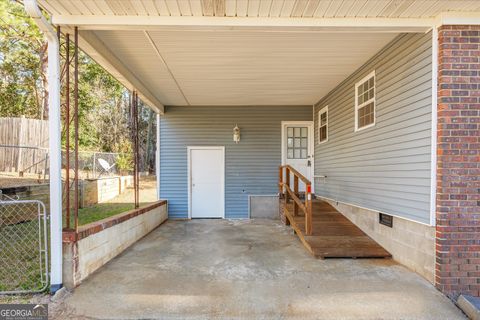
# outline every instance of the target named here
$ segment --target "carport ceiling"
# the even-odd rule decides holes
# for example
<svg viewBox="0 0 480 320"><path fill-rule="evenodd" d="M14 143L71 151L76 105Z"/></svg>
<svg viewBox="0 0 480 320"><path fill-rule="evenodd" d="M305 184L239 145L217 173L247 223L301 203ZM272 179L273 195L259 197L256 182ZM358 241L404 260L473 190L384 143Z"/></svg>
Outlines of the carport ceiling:
<svg viewBox="0 0 480 320"><path fill-rule="evenodd" d="M294 32L216 31L153 31L131 30L113 31L94 31L95 35L126 65L159 101L167 105L310 105L316 102L395 37L395 33L358 33L350 34Z"/></svg>
<svg viewBox="0 0 480 320"><path fill-rule="evenodd" d="M73 26L78 26L80 33L80 46L126 86L139 91L140 97L161 113L164 105L308 105L316 102L364 63L397 35L404 32L426 32L437 25L461 22L477 23L480 16L480 0L255 0L37 0L51 14L52 22L71 32Z"/></svg>

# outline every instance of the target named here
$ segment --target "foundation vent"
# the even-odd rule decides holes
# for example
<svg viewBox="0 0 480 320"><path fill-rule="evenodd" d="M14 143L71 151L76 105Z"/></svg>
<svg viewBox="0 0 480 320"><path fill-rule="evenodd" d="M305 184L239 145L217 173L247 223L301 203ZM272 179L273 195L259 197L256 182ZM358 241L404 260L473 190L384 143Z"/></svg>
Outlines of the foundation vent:
<svg viewBox="0 0 480 320"><path fill-rule="evenodd" d="M388 227L392 228L393 226L393 217L390 215L382 213L379 213L379 223Z"/></svg>

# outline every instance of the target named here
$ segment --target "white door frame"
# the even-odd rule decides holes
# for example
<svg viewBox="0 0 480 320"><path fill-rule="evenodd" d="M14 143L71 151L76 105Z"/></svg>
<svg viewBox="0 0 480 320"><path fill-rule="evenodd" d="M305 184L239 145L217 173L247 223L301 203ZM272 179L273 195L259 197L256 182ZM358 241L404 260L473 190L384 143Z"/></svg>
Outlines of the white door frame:
<svg viewBox="0 0 480 320"><path fill-rule="evenodd" d="M313 194L315 189L314 176L315 171L314 168L314 147L315 149L314 140L314 121L281 121L281 164L285 166L286 160L286 145L285 134L286 136L285 128L290 125L307 125L309 128L309 144L312 150L310 155L311 165L311 182L312 192Z"/></svg>
<svg viewBox="0 0 480 320"><path fill-rule="evenodd" d="M222 158L223 164L221 168L222 172L221 173L222 180L221 181L222 189L223 191L221 195L222 209L222 218L225 219L225 146L187 146L187 153L188 173L187 177L188 191L188 219L192 219L192 190L191 185L192 181L191 160L191 150L218 150L222 151Z"/></svg>

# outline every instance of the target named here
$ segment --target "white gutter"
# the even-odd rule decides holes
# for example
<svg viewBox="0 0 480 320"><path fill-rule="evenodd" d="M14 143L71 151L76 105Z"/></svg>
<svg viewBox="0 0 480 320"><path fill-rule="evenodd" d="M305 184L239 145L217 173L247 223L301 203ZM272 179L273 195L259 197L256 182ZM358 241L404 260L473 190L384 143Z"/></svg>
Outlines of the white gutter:
<svg viewBox="0 0 480 320"><path fill-rule="evenodd" d="M49 97L48 101L49 109L49 143L50 175L50 253L51 260L50 287L52 294L62 287L62 190L61 167L61 149L60 96L60 66L59 43L56 32L48 21L44 17L38 5L36 0L24 0L24 6L27 12L34 20L47 39L48 43L48 85Z"/></svg>

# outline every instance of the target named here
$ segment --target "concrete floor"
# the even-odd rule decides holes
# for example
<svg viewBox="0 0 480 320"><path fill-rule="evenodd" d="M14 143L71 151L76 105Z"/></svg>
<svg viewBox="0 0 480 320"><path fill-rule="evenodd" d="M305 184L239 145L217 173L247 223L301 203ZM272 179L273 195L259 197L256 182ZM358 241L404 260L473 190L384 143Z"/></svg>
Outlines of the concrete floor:
<svg viewBox="0 0 480 320"><path fill-rule="evenodd" d="M73 294L64 301L61 315L70 318L121 319L433 319L465 319L462 313L445 297L423 278L390 260L356 260L350 259L318 260L311 257L288 228L275 221L261 220L195 220L191 221L168 221L97 272L77 288Z"/></svg>

